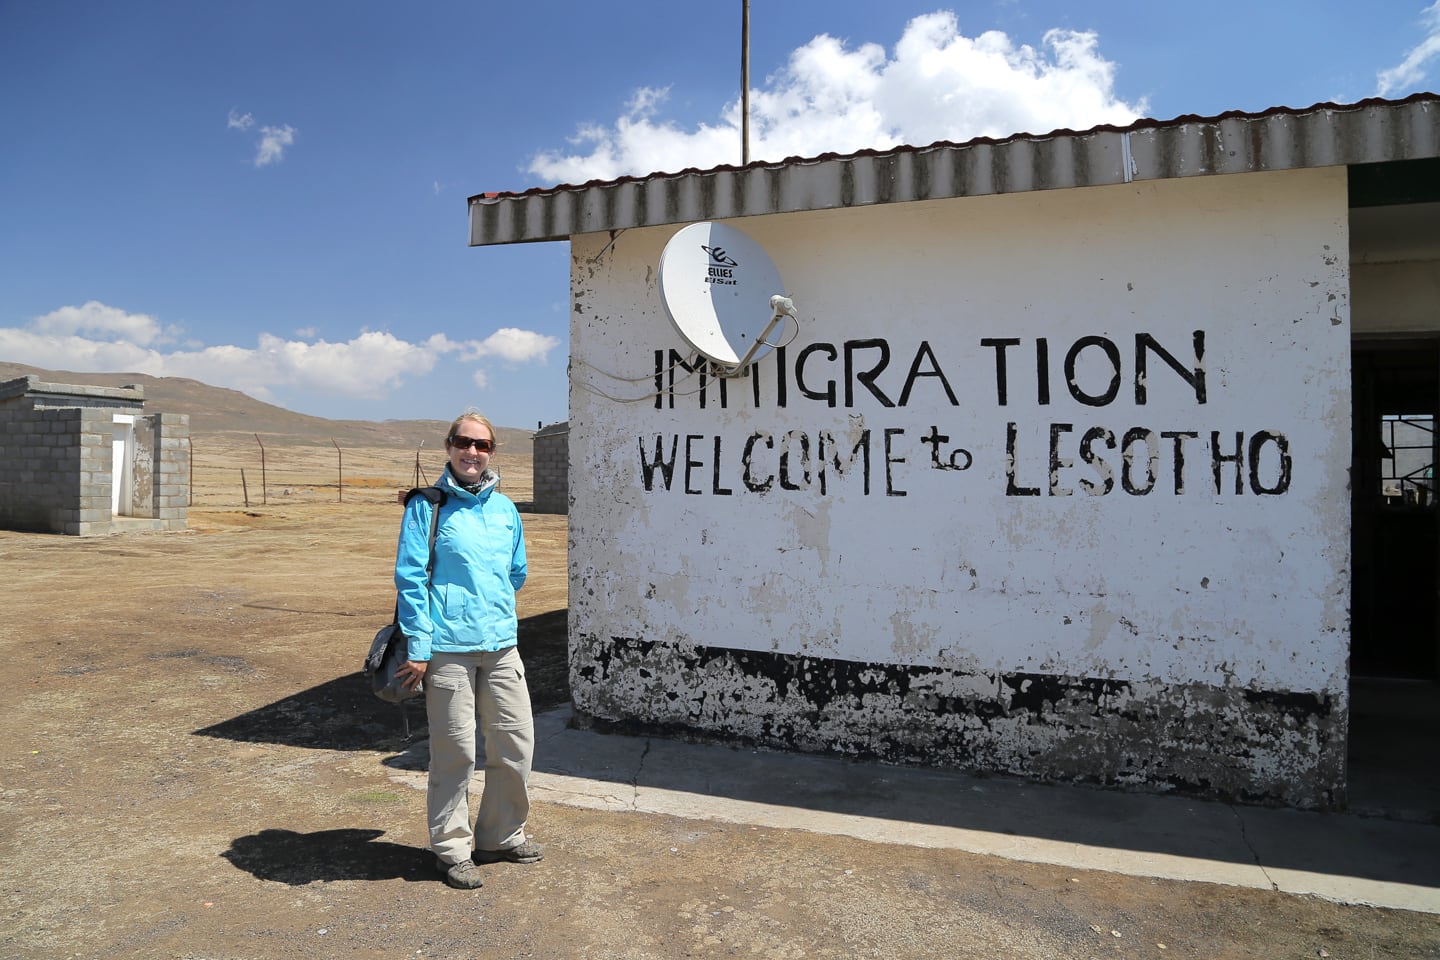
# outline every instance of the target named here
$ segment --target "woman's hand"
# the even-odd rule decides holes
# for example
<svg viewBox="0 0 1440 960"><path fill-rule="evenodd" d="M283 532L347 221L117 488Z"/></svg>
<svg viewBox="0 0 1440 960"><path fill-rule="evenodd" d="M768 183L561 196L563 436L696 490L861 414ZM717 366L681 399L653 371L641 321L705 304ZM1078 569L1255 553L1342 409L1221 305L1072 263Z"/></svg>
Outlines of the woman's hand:
<svg viewBox="0 0 1440 960"><path fill-rule="evenodd" d="M406 690L414 690L422 682L428 667L428 661L407 661L396 669L396 675L402 679L402 687Z"/></svg>

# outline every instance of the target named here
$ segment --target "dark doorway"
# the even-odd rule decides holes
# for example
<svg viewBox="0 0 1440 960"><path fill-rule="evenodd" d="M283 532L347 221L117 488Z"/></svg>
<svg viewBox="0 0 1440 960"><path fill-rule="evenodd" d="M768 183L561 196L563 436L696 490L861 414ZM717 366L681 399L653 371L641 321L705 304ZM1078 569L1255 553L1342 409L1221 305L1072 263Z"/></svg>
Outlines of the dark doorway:
<svg viewBox="0 0 1440 960"><path fill-rule="evenodd" d="M1436 668L1440 658L1440 508L1436 500L1437 416L1440 412L1440 339L1356 341L1353 345L1352 579L1351 665L1348 797L1351 810L1405 819L1440 821L1440 689Z"/></svg>
<svg viewBox="0 0 1440 960"><path fill-rule="evenodd" d="M1353 389L1352 555L1353 561L1351 670L1352 676L1435 680L1437 663L1437 592L1440 550L1434 471L1436 456L1436 418L1440 408L1440 341L1432 340L1356 342L1353 353Z"/></svg>

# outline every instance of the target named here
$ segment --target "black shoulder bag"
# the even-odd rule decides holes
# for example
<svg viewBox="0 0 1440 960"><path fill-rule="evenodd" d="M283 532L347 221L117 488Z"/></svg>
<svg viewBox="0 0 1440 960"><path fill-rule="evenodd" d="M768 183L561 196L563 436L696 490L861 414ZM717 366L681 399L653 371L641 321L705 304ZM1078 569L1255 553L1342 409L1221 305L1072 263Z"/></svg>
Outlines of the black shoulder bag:
<svg viewBox="0 0 1440 960"><path fill-rule="evenodd" d="M405 689L402 679L395 674L398 668L408 660L408 641L398 625L398 595L395 616L391 623L384 627L375 635L363 664L363 672L369 681L371 692L384 702L401 703L423 694L423 681L411 689ZM435 560L435 547L441 510L447 499L446 493L436 486L410 489L405 498L406 505L413 496L423 496L433 504L432 518L429 536L429 556L426 569L427 577L427 590L433 579Z"/></svg>

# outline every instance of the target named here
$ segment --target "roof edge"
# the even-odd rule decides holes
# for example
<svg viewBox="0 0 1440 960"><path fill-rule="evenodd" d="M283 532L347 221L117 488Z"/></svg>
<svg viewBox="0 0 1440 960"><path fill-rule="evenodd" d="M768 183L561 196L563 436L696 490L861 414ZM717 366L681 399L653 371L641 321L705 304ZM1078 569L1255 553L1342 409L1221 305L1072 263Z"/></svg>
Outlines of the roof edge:
<svg viewBox="0 0 1440 960"><path fill-rule="evenodd" d="M74 384L45 381L33 374L0 382L0 400L20 396L111 400L144 403L144 388L140 385L130 385L115 387L90 384Z"/></svg>
<svg viewBox="0 0 1440 960"><path fill-rule="evenodd" d="M1321 102L1305 108L1276 107L1257 113L1231 111L1213 116L1183 115L1164 121L1144 118L1126 126L1102 125L1080 131L1061 129L1040 135L1020 133L1000 139L981 137L959 143L951 141L749 163L534 188L521 192L487 192L470 197L471 245L560 240L578 234L625 228L881 203L995 194L1218 174L1293 169L1440 156L1440 94L1422 91L1400 100L1371 98L1348 104Z"/></svg>

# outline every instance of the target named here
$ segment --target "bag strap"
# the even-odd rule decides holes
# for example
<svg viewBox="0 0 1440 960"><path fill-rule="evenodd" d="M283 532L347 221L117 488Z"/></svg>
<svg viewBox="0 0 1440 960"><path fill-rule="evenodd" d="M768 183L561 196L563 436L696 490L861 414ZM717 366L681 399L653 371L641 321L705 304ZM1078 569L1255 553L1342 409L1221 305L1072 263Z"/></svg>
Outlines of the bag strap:
<svg viewBox="0 0 1440 960"><path fill-rule="evenodd" d="M435 561L435 545L437 540L441 509L449 498L444 490L434 486L412 488L406 493L405 502L406 506L414 496L423 496L432 503L432 517L428 540L428 558L426 567L427 579L427 591L433 580ZM398 595L397 597L394 621L398 624Z"/></svg>
<svg viewBox="0 0 1440 960"><path fill-rule="evenodd" d="M446 491L434 486L413 488L407 492L404 501L406 507L414 496L423 496L432 503L432 515L428 541L428 555L426 568L427 580L427 591L433 580L435 561L435 546L438 534L441 510L448 498ZM400 708L404 740L409 741L411 734L406 703L402 700L396 704ZM394 622L398 625L399 615L397 594Z"/></svg>
<svg viewBox="0 0 1440 960"><path fill-rule="evenodd" d="M440 519L440 512L448 498L445 491L435 486L413 488L407 492L405 500L406 506L414 496L423 496L432 503L432 519L428 542L429 554L426 569L428 586L433 577L433 570L435 562L435 547Z"/></svg>

